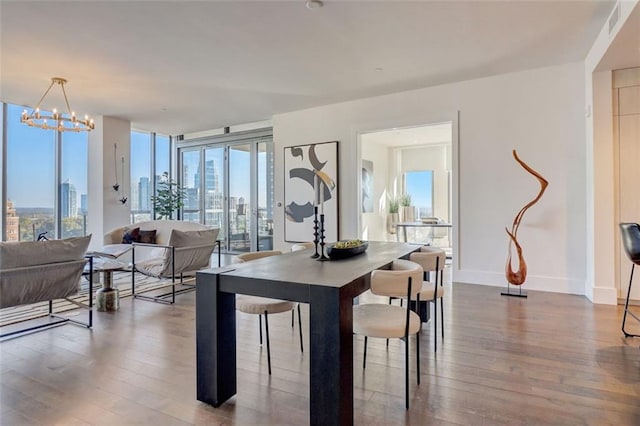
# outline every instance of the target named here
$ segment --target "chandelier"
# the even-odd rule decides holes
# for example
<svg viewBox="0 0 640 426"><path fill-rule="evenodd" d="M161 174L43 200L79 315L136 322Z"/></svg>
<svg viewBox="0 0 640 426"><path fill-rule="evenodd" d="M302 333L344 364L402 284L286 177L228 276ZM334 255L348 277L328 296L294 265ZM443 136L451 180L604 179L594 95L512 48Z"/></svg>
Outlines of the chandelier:
<svg viewBox="0 0 640 426"><path fill-rule="evenodd" d="M28 114L26 109L22 112L21 119L21 123L40 128L61 131L72 131L77 132L86 131L90 131L94 129L94 121L85 114L84 119L77 118L75 114L71 109L69 104L64 86L67 81L65 78L53 77L50 85L34 109ZM61 87L67 109L67 113L59 112L54 108L52 113L40 112L40 105L55 83Z"/></svg>

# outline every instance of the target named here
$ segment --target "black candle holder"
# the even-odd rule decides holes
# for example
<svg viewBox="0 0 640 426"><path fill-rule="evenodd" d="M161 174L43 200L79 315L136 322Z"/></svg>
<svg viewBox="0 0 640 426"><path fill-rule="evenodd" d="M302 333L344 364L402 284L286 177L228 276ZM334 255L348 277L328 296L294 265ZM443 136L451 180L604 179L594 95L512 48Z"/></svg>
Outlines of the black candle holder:
<svg viewBox="0 0 640 426"><path fill-rule="evenodd" d="M317 260L321 261L325 261L330 260L325 254L324 248L325 244L324 239L325 241L325 231L324 222L325 216L324 214L320 214L320 242L319 244L321 248L320 249L320 256Z"/></svg>
<svg viewBox="0 0 640 426"><path fill-rule="evenodd" d="M314 228L314 238L313 243L314 241L315 253L309 257L313 258L317 258L321 256L318 252L318 245L319 241L318 237L319 235L318 228L319 230L318 222L319 224L318 217L318 207L314 205L314 222L313 220L314 225L313 230Z"/></svg>

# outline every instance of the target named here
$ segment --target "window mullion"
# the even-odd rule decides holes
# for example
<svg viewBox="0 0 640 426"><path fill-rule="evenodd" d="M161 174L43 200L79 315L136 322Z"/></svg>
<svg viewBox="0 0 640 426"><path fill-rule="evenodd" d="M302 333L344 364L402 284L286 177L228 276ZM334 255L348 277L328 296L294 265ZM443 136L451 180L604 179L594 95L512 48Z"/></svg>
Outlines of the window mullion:
<svg viewBox="0 0 640 426"><path fill-rule="evenodd" d="M54 179L55 183L55 201L54 208L55 238L60 239L62 238L62 189L62 132L57 131L55 139L55 175Z"/></svg>

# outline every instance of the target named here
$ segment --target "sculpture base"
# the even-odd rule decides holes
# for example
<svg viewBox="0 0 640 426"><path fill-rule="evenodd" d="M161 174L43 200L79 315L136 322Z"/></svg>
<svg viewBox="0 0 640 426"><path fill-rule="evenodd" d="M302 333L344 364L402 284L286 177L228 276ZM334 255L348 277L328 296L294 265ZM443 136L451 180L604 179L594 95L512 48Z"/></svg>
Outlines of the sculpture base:
<svg viewBox="0 0 640 426"><path fill-rule="evenodd" d="M520 285L518 291L512 290L512 286L508 286L506 291L502 291L501 294L503 296L509 296L514 297L527 298L528 296L526 291L522 291Z"/></svg>

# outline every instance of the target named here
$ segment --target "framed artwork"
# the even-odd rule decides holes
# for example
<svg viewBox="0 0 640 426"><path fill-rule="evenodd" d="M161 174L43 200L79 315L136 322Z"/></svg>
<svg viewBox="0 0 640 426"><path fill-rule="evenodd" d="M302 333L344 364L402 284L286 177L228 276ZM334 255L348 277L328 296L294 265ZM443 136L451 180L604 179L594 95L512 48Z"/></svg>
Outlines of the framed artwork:
<svg viewBox="0 0 640 426"><path fill-rule="evenodd" d="M361 178L362 202L362 213L370 213L374 212L374 206L373 199L374 195L373 174L373 162L369 160L362 160Z"/></svg>
<svg viewBox="0 0 640 426"><path fill-rule="evenodd" d="M322 212L325 216L325 243L338 241L339 217L338 190L339 186L338 177L338 141L320 143L288 147L284 147L284 189L285 217L284 229L286 242L305 242L314 240L314 207L318 207L318 221Z"/></svg>

